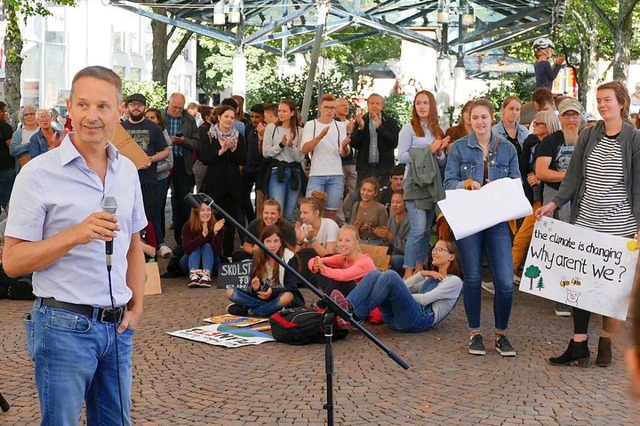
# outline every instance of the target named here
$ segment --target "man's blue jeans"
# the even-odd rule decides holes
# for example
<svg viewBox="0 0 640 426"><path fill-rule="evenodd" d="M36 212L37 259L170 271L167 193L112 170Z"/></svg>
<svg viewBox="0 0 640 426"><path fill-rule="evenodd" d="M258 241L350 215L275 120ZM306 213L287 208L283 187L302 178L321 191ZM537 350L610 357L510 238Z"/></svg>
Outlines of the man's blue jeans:
<svg viewBox="0 0 640 426"><path fill-rule="evenodd" d="M355 316L361 319L366 319L370 311L379 306L385 323L392 329L399 331L412 333L425 331L433 325L434 314L430 306L424 307L415 301L400 275L394 271L389 270L384 272L374 270L366 275L356 287L346 298L352 305Z"/></svg>
<svg viewBox="0 0 640 426"><path fill-rule="evenodd" d="M35 377L39 398L42 418L41 425L53 426L78 424L84 399L86 402L87 425L121 425L120 399L118 389L117 360L119 363L121 391L126 425L130 425L132 371L132 343L134 331L130 328L118 335L118 357L115 350L114 330L119 325L115 323L102 323L95 316L91 318L61 309L40 305L40 298L35 303L32 311L33 331L33 344L35 367Z"/></svg>
<svg viewBox="0 0 640 426"><path fill-rule="evenodd" d="M275 313L286 306L280 303L280 299L283 293L279 292L274 294L270 300L262 300L244 291L234 288L233 295L229 298L231 302L246 308L250 310L250 315L261 317L267 317Z"/></svg>
<svg viewBox="0 0 640 426"><path fill-rule="evenodd" d="M217 275L217 268L220 262L220 259L214 255L212 247L210 243L206 243L195 250L189 255L185 254L180 260L179 265L183 273L188 276L190 271L194 269L204 269L213 275Z"/></svg>
<svg viewBox="0 0 640 426"><path fill-rule="evenodd" d="M480 328L481 297L481 285L483 269L483 254L486 253L495 288L494 301L495 330L502 331L507 330L513 299L512 246L511 233L508 222L503 222L468 237L461 239L456 242L459 252L460 261L464 275L464 303L469 329L476 330Z"/></svg>
<svg viewBox="0 0 640 426"><path fill-rule="evenodd" d="M429 250L430 237L434 216L434 210L415 209L413 201L406 201L406 205L410 221L410 229L407 238L404 260L404 267L415 269L417 263L426 263Z"/></svg>

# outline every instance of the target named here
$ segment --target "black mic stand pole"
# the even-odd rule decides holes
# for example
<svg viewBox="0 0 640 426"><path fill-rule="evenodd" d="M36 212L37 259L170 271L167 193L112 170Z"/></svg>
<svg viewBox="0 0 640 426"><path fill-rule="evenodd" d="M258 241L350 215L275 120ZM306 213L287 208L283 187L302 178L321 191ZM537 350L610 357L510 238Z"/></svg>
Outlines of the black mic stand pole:
<svg viewBox="0 0 640 426"><path fill-rule="evenodd" d="M193 208L199 208L201 203L211 206L239 230L249 239L286 270L293 274L303 285L323 301L327 307L323 317L323 321L325 332L325 365L327 402L323 407L327 412L328 426L333 426L333 375L334 371L332 343L333 329L333 318L337 315L349 322L399 365L405 370L409 369L409 364L400 356L394 352L382 342L372 333L356 320L321 290L313 285L297 271L286 263L282 258L273 253L257 238L239 223L228 213L219 207L212 198L203 193L189 194L183 199Z"/></svg>
<svg viewBox="0 0 640 426"><path fill-rule="evenodd" d="M10 406L8 402L6 400L0 392L0 408L3 412L7 412L10 408Z"/></svg>

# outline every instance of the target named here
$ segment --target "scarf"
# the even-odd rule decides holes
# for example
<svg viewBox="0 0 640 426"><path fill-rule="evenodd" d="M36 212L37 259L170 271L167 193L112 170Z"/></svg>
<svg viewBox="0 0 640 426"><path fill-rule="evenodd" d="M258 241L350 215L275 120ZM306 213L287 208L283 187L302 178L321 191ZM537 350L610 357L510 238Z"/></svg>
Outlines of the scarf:
<svg viewBox="0 0 640 426"><path fill-rule="evenodd" d="M233 125L230 130L225 132L221 130L217 123L216 125L211 126L209 132L212 138L215 138L219 140L222 147L223 140L232 140L232 146L230 147L230 151L233 152L237 149L238 137L239 134Z"/></svg>

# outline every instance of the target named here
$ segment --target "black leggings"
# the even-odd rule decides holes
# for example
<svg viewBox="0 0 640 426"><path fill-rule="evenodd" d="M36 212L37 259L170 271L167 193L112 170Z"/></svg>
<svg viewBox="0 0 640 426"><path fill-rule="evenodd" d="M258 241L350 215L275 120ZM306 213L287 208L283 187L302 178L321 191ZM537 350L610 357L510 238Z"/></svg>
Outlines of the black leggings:
<svg viewBox="0 0 640 426"><path fill-rule="evenodd" d="M573 312L574 334L587 334L590 318L591 312L581 309L573 307ZM607 332L611 333L615 332L617 320L609 317L603 316L603 330Z"/></svg>

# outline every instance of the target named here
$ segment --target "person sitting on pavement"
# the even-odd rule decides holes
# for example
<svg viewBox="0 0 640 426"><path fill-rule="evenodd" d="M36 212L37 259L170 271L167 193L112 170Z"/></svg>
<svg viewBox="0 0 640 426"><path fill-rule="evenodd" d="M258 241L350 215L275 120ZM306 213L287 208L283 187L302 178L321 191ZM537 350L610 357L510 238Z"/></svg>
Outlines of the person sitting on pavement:
<svg viewBox="0 0 640 426"><path fill-rule="evenodd" d="M246 291L236 288L227 289L226 295L232 303L227 307L227 311L230 315L267 317L284 308L304 306L305 302L303 297L297 287L297 280L295 275L286 270L262 250L257 250L254 256L252 265L251 282ZM287 247L281 230L276 225L267 225L260 235L260 241L264 243L268 250L280 257L292 267L297 270L298 263L294 252Z"/></svg>
<svg viewBox="0 0 640 426"><path fill-rule="evenodd" d="M308 261L308 267L314 275L319 288L323 290L326 294L330 294L333 290L338 289L345 295L349 294L366 274L375 269L376 267L369 255L362 252L360 246L360 241L357 229L351 225L343 225L339 232L337 245L339 253L332 256L322 258L318 256Z"/></svg>
<svg viewBox="0 0 640 426"><path fill-rule="evenodd" d="M374 230L379 227L385 226L388 220L388 214L384 205L375 200L379 192L379 185L377 177L368 177L363 179L360 188L360 195L361 201L356 202L353 207L350 221L359 232L360 238L370 244L378 245L382 244L382 240L377 236Z"/></svg>
<svg viewBox="0 0 640 426"><path fill-rule="evenodd" d="M189 276L189 287L211 287L211 276L217 274L217 269L222 253L222 243L224 235L221 231L225 223L224 219L216 220L209 205L202 203L198 209L192 209L188 222L182 228L182 240L185 253L180 261L180 267L183 273Z"/></svg>
<svg viewBox="0 0 640 426"><path fill-rule="evenodd" d="M432 263L434 270L421 270L404 282L397 272L390 270L383 272L375 270L367 274L353 291L345 298L341 292L336 290L331 293L332 299L352 314L355 320L359 321L366 318L371 310L379 306L385 323L393 330L410 333L423 332L433 327L443 320L453 309L460 295L462 288L462 273L457 254L455 242L439 240L432 250ZM339 328L347 327L349 323L339 317L337 323Z"/></svg>
<svg viewBox="0 0 640 426"><path fill-rule="evenodd" d="M405 203L403 197L403 190L399 192L394 193L391 199L390 209L391 213L386 226L378 227L374 229L375 234L389 245L391 257L390 269L395 271L404 277L404 255L407 237L410 229L409 218Z"/></svg>
<svg viewBox="0 0 640 426"><path fill-rule="evenodd" d="M296 234L293 225L288 221L282 217L282 211L280 203L274 199L269 199L264 202L262 215L251 222L248 227L248 231L258 239L267 226L273 225L277 226L282 232L284 241L288 247L295 247L296 243ZM236 251L232 256L234 262L251 259L259 247L251 241L247 239L243 244L242 250Z"/></svg>

